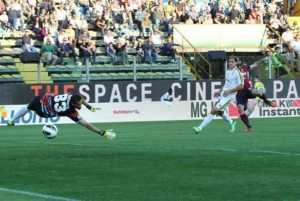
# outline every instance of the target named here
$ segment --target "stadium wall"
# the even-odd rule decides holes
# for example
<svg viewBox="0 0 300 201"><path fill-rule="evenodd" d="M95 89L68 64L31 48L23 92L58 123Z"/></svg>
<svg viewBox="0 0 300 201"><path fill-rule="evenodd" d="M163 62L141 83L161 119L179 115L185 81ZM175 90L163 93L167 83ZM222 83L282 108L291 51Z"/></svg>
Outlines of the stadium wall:
<svg viewBox="0 0 300 201"><path fill-rule="evenodd" d="M0 85L0 89L2 96L0 96L0 103L3 107L1 114L0 125L6 124L7 120L13 116L18 109L28 103L35 95L38 96L47 93L53 93L57 94L67 92L76 92L82 94L97 109L95 113L83 109L79 112L84 118L91 122L116 122L139 121L155 121L178 120L191 120L200 119L207 115L211 108L213 98L213 94L221 89L223 83L217 80L215 81L163 81L141 82L107 82L84 84L33 85L11 84ZM278 117L293 117L300 116L300 80L269 80L265 82L267 90L267 96L272 99L277 101L279 108L271 108L261 103L251 116L255 118ZM21 125L26 124L42 124L50 121L54 123L72 123L68 118L57 118L47 119L41 118L31 112L22 117L17 123ZM174 91L173 103L170 105L160 102L160 97L167 91L170 86ZM234 104L230 104L229 112L232 117L237 117L238 113Z"/></svg>

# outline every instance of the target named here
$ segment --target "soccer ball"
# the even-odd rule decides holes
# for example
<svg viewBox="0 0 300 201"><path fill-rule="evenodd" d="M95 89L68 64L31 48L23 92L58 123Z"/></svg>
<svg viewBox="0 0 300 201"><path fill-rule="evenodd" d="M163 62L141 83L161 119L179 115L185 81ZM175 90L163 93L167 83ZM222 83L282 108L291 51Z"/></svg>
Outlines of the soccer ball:
<svg viewBox="0 0 300 201"><path fill-rule="evenodd" d="M48 123L44 125L42 129L42 132L45 137L49 139L51 139L55 138L58 133L58 129L55 125L51 123Z"/></svg>

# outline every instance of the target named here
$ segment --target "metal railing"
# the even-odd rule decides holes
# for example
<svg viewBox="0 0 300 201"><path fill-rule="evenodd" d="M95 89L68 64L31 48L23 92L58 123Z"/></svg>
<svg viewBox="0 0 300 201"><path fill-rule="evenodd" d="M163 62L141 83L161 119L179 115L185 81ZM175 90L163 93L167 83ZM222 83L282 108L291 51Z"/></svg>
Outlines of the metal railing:
<svg viewBox="0 0 300 201"><path fill-rule="evenodd" d="M0 71L0 77L5 74L9 75L21 75L24 82L34 83L44 83L48 81L43 77L48 75L51 79L49 82L52 82L54 79L50 76L53 74L68 74L73 75L77 75L77 79L72 81L84 83L88 83L95 78L90 74L95 73L101 75L113 73L128 73L128 77L126 77L126 80L138 81L146 78L145 77L139 77L139 73L143 72L146 73L157 72L166 73L171 72L178 73L177 78L173 76L172 79L184 80L184 66L181 57L177 57L175 63L171 64L174 68L163 68L164 65L157 63L152 64L148 64L148 66L143 65L143 69L139 66L141 65L137 63L136 57L133 57L133 62L129 65L119 66L119 68L112 65L108 67L109 68L107 71L96 66L98 65L92 65L88 62L84 65L75 65L70 69L65 72L58 69L65 67L62 65L53 65L48 67L44 67L41 63L30 64L30 68L26 69L26 64L20 63L22 62L15 63L17 71L16 70L8 71ZM148 76L146 79L157 79L155 74L151 75L153 76ZM121 77L120 75L120 80L125 80ZM116 76L113 80L117 80ZM5 81L0 79L0 82ZM57 72L55 69L57 66ZM65 81L68 81L67 77ZM17 81L22 81L22 80L16 80ZM162 65L162 67L159 66Z"/></svg>
<svg viewBox="0 0 300 201"><path fill-rule="evenodd" d="M209 78L212 78L212 67L209 61L203 56L201 52L199 52L189 40L182 34L180 30L175 27L174 28L179 35L180 33L181 39L181 44L176 44L180 46L181 50L178 52L182 58L182 59L190 68L191 72L193 72L198 80L202 78L201 72L208 75ZM191 46L189 47L191 48L185 48L183 44ZM204 68L207 66L208 67L208 71Z"/></svg>

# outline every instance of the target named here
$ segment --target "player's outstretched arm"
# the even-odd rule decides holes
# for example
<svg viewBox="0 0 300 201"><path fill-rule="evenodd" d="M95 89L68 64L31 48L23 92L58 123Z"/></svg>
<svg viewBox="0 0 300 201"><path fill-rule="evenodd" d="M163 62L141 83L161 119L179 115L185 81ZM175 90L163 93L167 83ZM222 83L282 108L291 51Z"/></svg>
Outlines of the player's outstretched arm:
<svg viewBox="0 0 300 201"><path fill-rule="evenodd" d="M79 124L83 126L89 130L102 136L108 139L114 139L116 136L116 134L110 130L106 130L100 129L96 127L92 124L81 118L78 122L78 124Z"/></svg>
<svg viewBox="0 0 300 201"><path fill-rule="evenodd" d="M91 111L94 112L97 110L89 104L84 100L83 103L84 106Z"/></svg>
<svg viewBox="0 0 300 201"><path fill-rule="evenodd" d="M264 56L264 57L258 60L249 66L251 68L249 69L254 69L259 67L260 63L262 63L266 58L266 56Z"/></svg>

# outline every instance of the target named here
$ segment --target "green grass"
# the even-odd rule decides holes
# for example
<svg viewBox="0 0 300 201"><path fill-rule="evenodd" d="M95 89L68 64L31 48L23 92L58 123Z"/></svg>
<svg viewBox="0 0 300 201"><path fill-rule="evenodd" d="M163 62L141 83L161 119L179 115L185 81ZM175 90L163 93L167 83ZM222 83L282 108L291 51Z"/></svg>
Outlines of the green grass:
<svg viewBox="0 0 300 201"><path fill-rule="evenodd" d="M73 198L86 201L300 201L300 195L300 132L299 118L288 118L284 119L272 119L252 120L255 130L249 135L239 131L235 133L229 133L226 125L220 120L214 122L200 134L196 135L192 132L191 128L199 123L194 121L102 124L97 125L106 128L113 128L118 133L118 137L115 141L111 142L89 132L77 125L58 125L60 132L57 138L53 140L44 139L40 131L41 126L20 126L12 128L0 127L0 187ZM37 197L0 191L0 201L46 201ZM241 123L238 130L242 130Z"/></svg>

